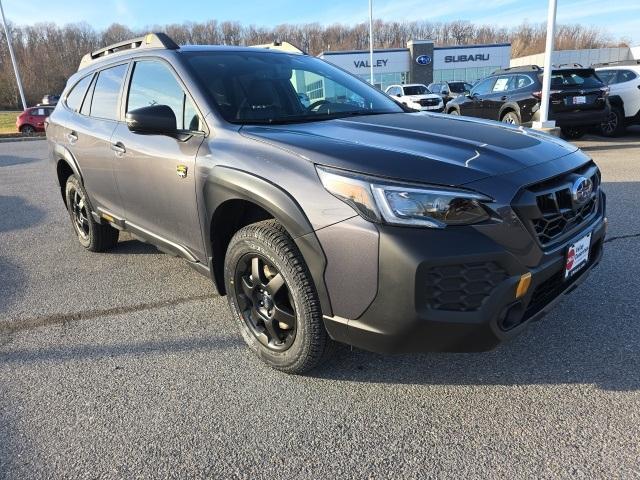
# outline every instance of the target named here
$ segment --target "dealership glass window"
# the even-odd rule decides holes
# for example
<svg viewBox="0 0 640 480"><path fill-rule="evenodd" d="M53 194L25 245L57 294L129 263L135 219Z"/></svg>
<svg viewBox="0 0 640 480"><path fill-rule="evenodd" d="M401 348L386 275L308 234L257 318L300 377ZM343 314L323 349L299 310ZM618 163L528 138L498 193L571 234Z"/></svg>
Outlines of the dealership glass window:
<svg viewBox="0 0 640 480"><path fill-rule="evenodd" d="M374 86L375 86L383 91L385 91L388 86L395 84L402 84L407 83L409 76L409 72L393 72L389 73L374 73ZM368 82L371 80L369 74L360 74L359 77Z"/></svg>

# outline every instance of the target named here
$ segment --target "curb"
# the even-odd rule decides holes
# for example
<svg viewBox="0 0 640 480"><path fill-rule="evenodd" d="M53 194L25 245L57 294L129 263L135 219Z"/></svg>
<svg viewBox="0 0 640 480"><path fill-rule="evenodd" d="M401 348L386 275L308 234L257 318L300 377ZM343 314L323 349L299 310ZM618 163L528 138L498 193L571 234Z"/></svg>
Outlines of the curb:
<svg viewBox="0 0 640 480"><path fill-rule="evenodd" d="M33 137L15 137L1 138L0 136L0 143L17 142L31 141L42 140L46 140L46 136L37 136Z"/></svg>

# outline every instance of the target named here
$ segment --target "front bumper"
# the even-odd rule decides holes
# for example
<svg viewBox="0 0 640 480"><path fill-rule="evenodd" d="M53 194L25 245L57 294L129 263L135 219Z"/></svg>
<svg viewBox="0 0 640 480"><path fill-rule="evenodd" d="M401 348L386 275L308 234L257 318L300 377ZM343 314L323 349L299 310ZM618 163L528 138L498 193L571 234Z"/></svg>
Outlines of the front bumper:
<svg viewBox="0 0 640 480"><path fill-rule="evenodd" d="M348 320L337 317L325 317L325 325L333 339L367 350L386 353L439 351L456 352L486 351L519 334L532 321L538 319L586 278L588 273L601 259L606 227L603 194L600 213L568 240L549 251L544 251L534 265L526 265L526 255L517 255L472 226L441 230L380 226L378 292L373 301L359 318ZM568 281L564 280L565 257L568 246L590 232L592 238L588 265ZM528 272L532 273L532 282L525 296L516 300L516 289L520 276ZM434 287L440 294L433 296Z"/></svg>

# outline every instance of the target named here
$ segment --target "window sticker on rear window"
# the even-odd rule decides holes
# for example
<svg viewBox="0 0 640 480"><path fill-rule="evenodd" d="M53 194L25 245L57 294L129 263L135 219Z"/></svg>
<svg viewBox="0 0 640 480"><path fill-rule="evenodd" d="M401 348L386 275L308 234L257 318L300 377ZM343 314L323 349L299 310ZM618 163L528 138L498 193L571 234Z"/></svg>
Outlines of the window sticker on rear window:
<svg viewBox="0 0 640 480"><path fill-rule="evenodd" d="M501 77L497 79L493 89L494 92L499 92L507 90L507 86L509 79L508 77Z"/></svg>

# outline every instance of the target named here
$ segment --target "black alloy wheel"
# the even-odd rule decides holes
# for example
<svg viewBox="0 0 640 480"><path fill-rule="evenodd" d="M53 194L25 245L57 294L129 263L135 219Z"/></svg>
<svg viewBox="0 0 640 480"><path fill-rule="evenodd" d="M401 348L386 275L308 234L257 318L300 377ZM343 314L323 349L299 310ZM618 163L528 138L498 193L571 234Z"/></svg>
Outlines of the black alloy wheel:
<svg viewBox="0 0 640 480"><path fill-rule="evenodd" d="M287 285L282 274L278 271L276 267L263 256L256 253L251 253L242 257L236 266L235 281L236 294L238 299L242 317L251 332L262 345L274 351L283 351L289 349L296 337L296 310Z"/></svg>
<svg viewBox="0 0 640 480"><path fill-rule="evenodd" d="M613 137L621 135L625 131L624 119L624 115L622 111L618 108L614 107L611 110L605 121L601 123L600 128L602 135L606 137Z"/></svg>
<svg viewBox="0 0 640 480"><path fill-rule="evenodd" d="M74 227L81 241L82 240L88 241L90 236L90 228L89 213L85 196L81 189L77 188L74 184L69 189L67 194L70 201L69 209L73 222Z"/></svg>

